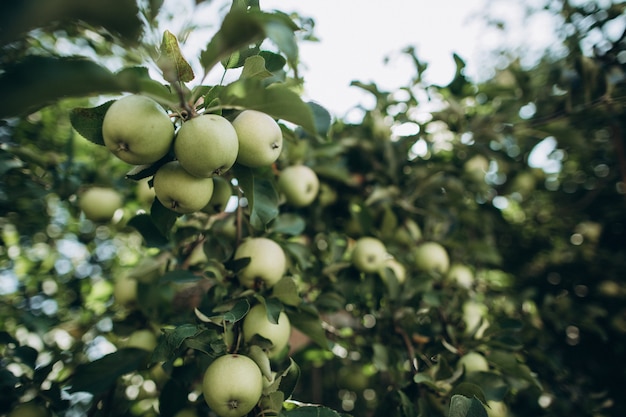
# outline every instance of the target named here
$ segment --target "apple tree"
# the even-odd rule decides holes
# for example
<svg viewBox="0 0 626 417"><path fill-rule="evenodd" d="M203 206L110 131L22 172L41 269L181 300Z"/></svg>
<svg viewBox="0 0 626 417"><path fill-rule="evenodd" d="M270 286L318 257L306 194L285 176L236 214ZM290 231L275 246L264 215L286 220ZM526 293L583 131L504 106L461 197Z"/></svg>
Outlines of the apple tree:
<svg viewBox="0 0 626 417"><path fill-rule="evenodd" d="M563 21L562 52L525 66L512 51L502 51L502 63L489 80L475 83L463 74L464 60L456 55L457 74L447 86L430 85L426 80L427 66L409 46L403 54L415 64L415 74L408 86L391 92L355 80L353 86L371 94L375 103L358 122L334 119L321 104L304 98L297 44L315 39L313 21L302 16L264 10L257 0L237 0L215 13L215 26L195 57L186 52L186 42L198 28L194 22L172 31L167 2L93 1L88 5L31 0L9 6L0 21L1 160L0 217L2 232L0 291L0 411L3 415L184 416L496 416L621 415L626 409L619 387L626 377L619 366L626 337L624 262L626 155L624 148L624 56L626 33L613 33L624 13L624 5L553 5L552 13ZM198 0L187 10L193 15L215 5Z"/></svg>

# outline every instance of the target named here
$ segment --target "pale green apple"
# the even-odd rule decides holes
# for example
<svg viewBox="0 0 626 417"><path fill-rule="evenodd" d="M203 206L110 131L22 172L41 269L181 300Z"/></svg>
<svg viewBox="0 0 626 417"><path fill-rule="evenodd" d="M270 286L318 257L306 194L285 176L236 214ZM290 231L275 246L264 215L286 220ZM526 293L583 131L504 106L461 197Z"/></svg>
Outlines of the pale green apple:
<svg viewBox="0 0 626 417"><path fill-rule="evenodd" d="M137 300L137 294L138 282L127 274L120 274L115 278L114 283L113 292L113 296L115 300L118 304L123 306L127 306L136 302Z"/></svg>
<svg viewBox="0 0 626 417"><path fill-rule="evenodd" d="M267 316L267 312L266 307L262 304L255 304L249 311L244 319L242 329L245 342L250 342L256 334L270 341L272 345L267 354L270 358L278 356L283 350L287 346L291 332L291 325L287 315L283 310L279 315L277 324L270 322Z"/></svg>
<svg viewBox="0 0 626 417"><path fill-rule="evenodd" d="M278 189L284 196L287 203L297 207L304 207L309 205L314 201L318 194L320 186L319 178L315 172L308 166L299 164L286 167L280 173L277 184Z"/></svg>
<svg viewBox="0 0 626 417"><path fill-rule="evenodd" d="M181 165L191 174L198 177L211 177L215 175L220 175L229 170L235 162L238 154L239 146L237 134L232 124L224 117L214 114L204 114L191 119L184 123L177 132L174 144L174 153Z"/></svg>
<svg viewBox="0 0 626 417"><path fill-rule="evenodd" d="M461 357L457 363L458 369L463 368L466 374L469 374L482 371L488 371L489 367L488 363L486 359L481 353L474 351L470 351L465 354Z"/></svg>
<svg viewBox="0 0 626 417"><path fill-rule="evenodd" d="M486 174L489 169L489 161L484 155L477 154L472 157L466 161L463 166L464 171L474 180L483 180Z"/></svg>
<svg viewBox="0 0 626 417"><path fill-rule="evenodd" d="M159 160L167 154L171 148L175 130L172 122L163 107L151 98L138 95L129 95L115 101L108 109L103 120L102 132L105 145L116 157L130 164L137 165L151 164Z"/></svg>
<svg viewBox="0 0 626 417"><path fill-rule="evenodd" d="M248 238L239 245L235 252L234 260L250 257L250 263L237 273L238 280L243 286L256 289L265 288L271 288L282 278L286 271L287 259L282 247L272 240L264 237L257 237L255 238Z"/></svg>
<svg viewBox="0 0 626 417"><path fill-rule="evenodd" d="M453 263L450 267L447 273L447 278L454 282L460 286L465 288L469 288L473 285L474 279L474 275L471 269L466 265L458 263Z"/></svg>
<svg viewBox="0 0 626 417"><path fill-rule="evenodd" d="M145 178L139 181L138 181L135 187L135 194L137 199L142 206L149 206L154 202L155 196L153 187L150 187L148 178Z"/></svg>
<svg viewBox="0 0 626 417"><path fill-rule="evenodd" d="M157 344L157 338L153 331L146 329L141 329L133 332L131 334L125 342L124 347L132 347L141 349L152 352L156 348Z"/></svg>
<svg viewBox="0 0 626 417"><path fill-rule="evenodd" d="M425 242L416 247L413 253L415 266L422 271L430 273L445 274L448 270L450 266L449 256L446 249L442 245L437 242Z"/></svg>
<svg viewBox="0 0 626 417"><path fill-rule="evenodd" d="M171 161L160 167L154 176L153 184L156 197L166 207L176 212L183 214L195 212L200 210L206 206L210 200L213 192L213 178L203 178L192 175L184 169L178 161Z"/></svg>
<svg viewBox="0 0 626 417"><path fill-rule="evenodd" d="M356 242L352 251L351 258L352 264L360 271L367 273L371 273L378 272L383 267L388 257L387 250L383 242L376 238L372 237L361 237Z"/></svg>
<svg viewBox="0 0 626 417"><path fill-rule="evenodd" d="M283 138L282 132L277 122L270 116L265 113L254 110L244 110L233 120L232 124L236 131L239 142L239 152L237 158L237 162L248 167L258 167L271 165L277 160L282 150Z"/></svg>
<svg viewBox="0 0 626 417"><path fill-rule="evenodd" d="M221 417L241 417L247 415L258 403L262 394L263 386L263 377L260 369L254 361L248 357L240 354L226 354L215 359L206 370L203 377L202 388L205 401L214 412Z"/></svg>
<svg viewBox="0 0 626 417"><path fill-rule="evenodd" d="M98 222L102 222L111 220L116 210L122 207L123 201L122 195L117 191L109 187L105 187L93 186L80 193L78 197L78 204L87 219Z"/></svg>
<svg viewBox="0 0 626 417"><path fill-rule="evenodd" d="M204 212L208 214L215 214L223 212L228 204L233 194L233 188L230 182L223 177L219 176L213 177L214 186L211 198L209 202L202 210Z"/></svg>

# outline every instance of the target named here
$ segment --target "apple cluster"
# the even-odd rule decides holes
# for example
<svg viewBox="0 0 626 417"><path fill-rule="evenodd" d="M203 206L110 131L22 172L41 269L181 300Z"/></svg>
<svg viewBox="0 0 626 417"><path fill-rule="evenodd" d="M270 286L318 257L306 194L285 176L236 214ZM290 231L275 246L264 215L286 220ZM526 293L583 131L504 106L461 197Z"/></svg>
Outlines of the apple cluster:
<svg viewBox="0 0 626 417"><path fill-rule="evenodd" d="M154 175L153 184L156 197L165 207L182 214L199 211L208 206L216 186L213 180L228 171L236 163L250 167L267 166L276 161L282 149L283 138L280 126L270 115L254 110L244 110L231 121L218 114L201 114L186 121L176 130L167 112L153 98L137 95L128 95L114 102L106 112L103 122L102 131L105 146L119 159L133 165L150 165L162 160L171 150L176 158L160 166Z"/></svg>

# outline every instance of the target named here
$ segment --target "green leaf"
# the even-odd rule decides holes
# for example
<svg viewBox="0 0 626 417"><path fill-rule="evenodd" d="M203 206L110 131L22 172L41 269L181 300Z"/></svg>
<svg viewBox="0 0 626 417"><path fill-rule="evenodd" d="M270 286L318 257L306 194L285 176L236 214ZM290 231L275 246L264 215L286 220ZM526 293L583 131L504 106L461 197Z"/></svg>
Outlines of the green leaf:
<svg viewBox="0 0 626 417"><path fill-rule="evenodd" d="M179 350L186 339L199 335L203 330L200 326L189 324L184 324L172 329L162 329L163 335L159 338L159 342L153 353L151 358L153 362L163 362L175 358Z"/></svg>
<svg viewBox="0 0 626 417"><path fill-rule="evenodd" d="M458 394L452 396L448 417L488 417L486 410L480 401L475 397L469 398Z"/></svg>
<svg viewBox="0 0 626 417"><path fill-rule="evenodd" d="M285 58L278 54L268 51L261 51L257 54L264 58L265 66L267 70L273 73L280 70L285 66L286 62Z"/></svg>
<svg viewBox="0 0 626 417"><path fill-rule="evenodd" d="M250 57L246 59L243 68L240 78L264 79L272 76L273 74L266 69L265 65L265 61L260 55L256 55Z"/></svg>
<svg viewBox="0 0 626 417"><path fill-rule="evenodd" d="M219 99L222 106L242 108L257 110L268 114L277 119L281 119L298 125L311 134L315 134L317 131L311 108L301 99L299 95L283 85L275 84L266 87L259 79L241 79L224 87L219 93Z"/></svg>
<svg viewBox="0 0 626 417"><path fill-rule="evenodd" d="M4 98L0 102L0 118L15 116L32 112L61 98L86 96L96 93L111 93L119 91L119 87L112 73L103 67L89 60L77 57L61 58L38 56L29 56L22 61L6 67L4 72L0 77L0 89Z"/></svg>
<svg viewBox="0 0 626 417"><path fill-rule="evenodd" d="M127 225L136 229L142 236L147 247L154 247L159 248L167 246L169 244L169 240L161 232L154 222L149 214L142 213L137 215L130 219Z"/></svg>
<svg viewBox="0 0 626 417"><path fill-rule="evenodd" d="M250 214L250 223L256 230L265 230L267 226L279 213L278 204L278 194L274 185L273 181L269 179L268 171L255 170L242 166L237 166L236 171L237 177L244 196L247 200Z"/></svg>
<svg viewBox="0 0 626 417"><path fill-rule="evenodd" d="M74 129L86 139L95 144L103 146L105 145L102 132L102 128L104 117L108 109L116 100L112 100L98 106L91 108L75 108L70 111L70 121Z"/></svg>
<svg viewBox="0 0 626 417"><path fill-rule="evenodd" d="M38 28L48 28L52 22L58 21L73 22L81 21L97 27L101 26L125 41L134 44L138 42L142 31L142 21L138 18L139 12L136 0L92 0L88 2L62 1L51 2L44 0L23 0L15 2L3 2L3 11L0 15L0 44L4 44L17 39L33 29Z"/></svg>
<svg viewBox="0 0 626 417"><path fill-rule="evenodd" d="M272 232L277 233L281 233L293 236L299 235L303 232L306 227L306 223L304 219L300 216L294 213L282 213L273 221L270 228Z"/></svg>
<svg viewBox="0 0 626 417"><path fill-rule="evenodd" d="M262 19L266 35L287 57L293 67L297 64L298 54L298 45L294 34L294 30L298 30L297 26L292 22L288 15L281 12L277 12L274 14L264 14L260 15L260 19Z"/></svg>
<svg viewBox="0 0 626 417"><path fill-rule="evenodd" d="M163 73L164 79L171 83L183 82L191 82L195 77L192 68L182 55L177 38L170 31L166 30L163 35L162 41L160 49L161 55L157 60L157 64Z"/></svg>
<svg viewBox="0 0 626 417"><path fill-rule="evenodd" d="M292 306L297 306L301 304L302 300L299 294L297 286L293 278L285 276L275 284L272 288L272 296L277 298L279 300L284 304Z"/></svg>
<svg viewBox="0 0 626 417"><path fill-rule="evenodd" d="M116 382L117 378L132 371L137 370L145 363L148 358L149 352L142 349L134 348L125 348L112 353L90 363L78 365L73 376L70 381L71 385L70 392L77 392L84 391L96 394L102 393L107 390Z"/></svg>
<svg viewBox="0 0 626 417"><path fill-rule="evenodd" d="M324 349L329 349L329 343L326 337L325 331L322 326L318 312L312 306L306 305L301 305L299 309L295 311L287 311L291 324L309 337L317 344Z"/></svg>
<svg viewBox="0 0 626 417"><path fill-rule="evenodd" d="M329 408L323 406L307 405L295 409L284 412L280 414L288 417L342 417L339 413Z"/></svg>
<svg viewBox="0 0 626 417"><path fill-rule="evenodd" d="M176 282L178 283L195 282L202 278L201 277L188 270L174 270L166 272L161 278L160 282L164 283L169 282Z"/></svg>
<svg viewBox="0 0 626 417"><path fill-rule="evenodd" d="M267 317L270 323L274 324L278 324L278 320L281 312L283 311L283 306L279 299L272 297L268 298L264 298L264 305L265 303Z"/></svg>
<svg viewBox="0 0 626 417"><path fill-rule="evenodd" d="M279 390L283 392L286 398L290 398L294 391L297 385L300 378L301 372L300 368L296 362L290 357L290 365L285 371L280 374L281 377L279 386Z"/></svg>
<svg viewBox="0 0 626 417"><path fill-rule="evenodd" d="M474 397L481 401L484 404L488 403L485 394L481 388L481 387L475 384L468 382L463 382L456 386L455 386L451 393L454 395L458 394L464 396L468 398L472 398Z"/></svg>
<svg viewBox="0 0 626 417"><path fill-rule="evenodd" d="M330 114L327 109L320 105L314 102L308 102L307 104L310 108L313 114L316 131L317 134L322 137L327 137L329 133L331 125L332 119Z"/></svg>
<svg viewBox="0 0 626 417"><path fill-rule="evenodd" d="M155 199L151 207L150 216L154 224L162 235L166 237L169 236L170 232L176 221L179 216L176 212L168 209L160 203L159 199Z"/></svg>

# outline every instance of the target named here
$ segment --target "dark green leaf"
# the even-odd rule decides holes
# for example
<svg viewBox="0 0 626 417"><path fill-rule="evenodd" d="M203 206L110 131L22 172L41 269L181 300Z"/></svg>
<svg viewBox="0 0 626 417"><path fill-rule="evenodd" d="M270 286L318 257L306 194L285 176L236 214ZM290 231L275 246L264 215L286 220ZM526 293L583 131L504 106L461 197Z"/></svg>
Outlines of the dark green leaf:
<svg viewBox="0 0 626 417"><path fill-rule="evenodd" d="M278 54L268 51L259 51L259 55L264 58L266 69L271 72L275 72L281 70L285 66L286 62L285 58Z"/></svg>
<svg viewBox="0 0 626 417"><path fill-rule="evenodd" d="M283 311L283 306L281 302L277 298L272 297L268 298L265 298L264 301L266 309L267 317L270 322L277 325L280 313Z"/></svg>
<svg viewBox="0 0 626 417"><path fill-rule="evenodd" d="M279 386L279 390L283 392L286 398L290 398L294 391L298 383L301 373L300 367L298 365L292 358L288 358L290 359L290 364L288 368L281 374L281 378Z"/></svg>
<svg viewBox="0 0 626 417"><path fill-rule="evenodd" d="M247 200L250 213L250 223L256 230L265 230L269 222L273 220L278 214L278 194L274 185L273 181L268 178L269 175L259 170L255 170L241 166L236 167L237 177L244 196Z"/></svg>
<svg viewBox="0 0 626 417"><path fill-rule="evenodd" d="M233 323L242 319L246 315L250 308L250 305L247 299L239 299L233 306L232 308L223 314L224 321Z"/></svg>
<svg viewBox="0 0 626 417"><path fill-rule="evenodd" d="M188 388L175 379L171 378L166 382L161 391L159 398L159 412L161 417L173 417L188 404Z"/></svg>
<svg viewBox="0 0 626 417"><path fill-rule="evenodd" d="M455 386L451 393L454 395L458 394L464 396L468 398L472 398L475 397L479 400L484 404L486 404L487 400L483 391L480 386L472 383L467 382L463 382L456 386Z"/></svg>
<svg viewBox="0 0 626 417"><path fill-rule="evenodd" d="M290 276L285 276L275 284L272 288L272 295L282 302L284 304L292 306L298 306L302 301L302 300L299 294L297 286L294 280Z"/></svg>
<svg viewBox="0 0 626 417"><path fill-rule="evenodd" d="M271 231L275 233L282 233L294 236L299 235L303 232L306 226L305 220L300 216L294 213L283 213L278 216L271 224Z"/></svg>
<svg viewBox="0 0 626 417"><path fill-rule="evenodd" d="M157 63L162 72L165 79L166 80L171 83L183 82L183 83L192 81L195 77L192 69L188 62L184 58L180 49L178 41L175 35L166 30L163 35L160 51L161 55L157 61Z"/></svg>
<svg viewBox="0 0 626 417"><path fill-rule="evenodd" d="M30 346L17 346L14 351L14 356L20 360L20 362L24 364L34 370L36 366L36 362L38 355L38 351Z"/></svg>
<svg viewBox="0 0 626 417"><path fill-rule="evenodd" d="M174 270L172 271L167 271L161 278L161 282L175 282L180 283L191 282L195 282L202 278L198 275L188 270Z"/></svg>
<svg viewBox="0 0 626 417"><path fill-rule="evenodd" d="M140 369L148 358L149 352L142 349L132 348L125 348L112 353L90 363L77 366L74 374L70 381L71 385L70 392L86 391L95 394L101 393L109 389L116 381L121 376L132 371Z"/></svg>
<svg viewBox="0 0 626 417"><path fill-rule="evenodd" d="M300 96L287 87L277 84L273 84L267 87L260 80L254 79L241 79L224 87L219 93L220 104L226 107L231 106L257 110L268 114L277 119L282 119L300 126L311 134L315 134L317 131L311 108L307 104L303 102Z"/></svg>
<svg viewBox="0 0 626 417"><path fill-rule="evenodd" d="M72 109L69 116L73 128L86 139L95 144L103 146L105 145L102 132L102 128L104 117L109 107L113 104L115 100L111 100L99 106L91 108L76 108Z"/></svg>
<svg viewBox="0 0 626 417"><path fill-rule="evenodd" d="M307 405L291 410L287 411L282 414L287 417L341 417L341 415L332 409L321 406Z"/></svg>
<svg viewBox="0 0 626 417"><path fill-rule="evenodd" d="M481 402L475 397L469 398L458 394L452 396L448 417L488 417L487 413Z"/></svg>
<svg viewBox="0 0 626 417"><path fill-rule="evenodd" d="M150 216L154 224L163 236L169 236L170 232L176 221L179 216L176 212L168 209L160 203L159 199L155 199L151 207Z"/></svg>
<svg viewBox="0 0 626 417"><path fill-rule="evenodd" d="M310 306L301 306L297 311L287 311L291 324L309 337L322 348L326 349L330 348L326 336L325 331L322 326L320 317L316 310Z"/></svg>
<svg viewBox="0 0 626 417"><path fill-rule="evenodd" d="M332 119L330 113L325 108L318 104L314 102L308 102L307 104L311 109L314 119L317 134L322 137L326 137L330 130Z"/></svg>
<svg viewBox="0 0 626 417"><path fill-rule="evenodd" d="M135 228L142 236L147 247L164 247L168 245L169 241L159 230L154 223L150 215L146 214L138 214L129 220L128 226Z"/></svg>

